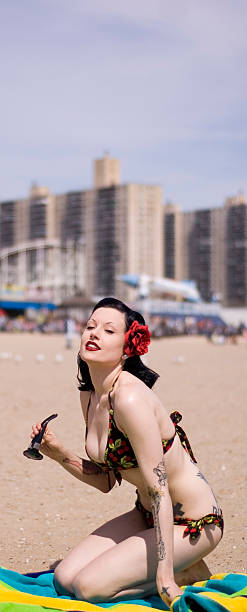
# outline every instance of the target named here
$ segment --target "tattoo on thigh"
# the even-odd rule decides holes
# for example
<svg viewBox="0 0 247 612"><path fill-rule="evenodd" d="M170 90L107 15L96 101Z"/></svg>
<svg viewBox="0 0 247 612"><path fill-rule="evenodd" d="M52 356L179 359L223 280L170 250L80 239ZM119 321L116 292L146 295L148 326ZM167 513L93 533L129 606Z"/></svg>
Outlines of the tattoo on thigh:
<svg viewBox="0 0 247 612"><path fill-rule="evenodd" d="M162 537L159 518L160 502L163 492L158 489L148 487L148 493L151 498L151 506L154 519L154 525L156 536L158 552L158 560L163 560L166 556L165 545Z"/></svg>
<svg viewBox="0 0 247 612"><path fill-rule="evenodd" d="M161 461L156 468L153 469L153 471L158 477L158 482L160 486L166 486L167 476L164 463L165 462Z"/></svg>

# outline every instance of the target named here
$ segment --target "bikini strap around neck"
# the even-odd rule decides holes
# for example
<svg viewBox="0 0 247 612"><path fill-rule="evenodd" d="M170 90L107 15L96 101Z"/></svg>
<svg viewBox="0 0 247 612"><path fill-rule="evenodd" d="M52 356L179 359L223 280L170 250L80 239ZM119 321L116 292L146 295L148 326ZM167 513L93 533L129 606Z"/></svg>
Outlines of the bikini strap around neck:
<svg viewBox="0 0 247 612"><path fill-rule="evenodd" d="M112 409L112 415L113 413L113 409L110 395L114 388L115 384L117 381L122 371L123 370L120 370L113 380L111 387L108 393L108 398L110 406L111 411ZM86 412L86 416L85 420L86 426L86 434L87 436L88 424L88 417L89 409L91 401L92 391L91 392L89 398L87 407Z"/></svg>
<svg viewBox="0 0 247 612"><path fill-rule="evenodd" d="M122 371L121 369L113 380L111 387L108 393L108 399L110 407L110 414L113 415L113 407L111 398L111 394L118 379Z"/></svg>
<svg viewBox="0 0 247 612"><path fill-rule="evenodd" d="M91 399L92 392L91 390L87 406L86 413L85 421L86 425L86 435L87 437L88 425L88 416L89 410Z"/></svg>

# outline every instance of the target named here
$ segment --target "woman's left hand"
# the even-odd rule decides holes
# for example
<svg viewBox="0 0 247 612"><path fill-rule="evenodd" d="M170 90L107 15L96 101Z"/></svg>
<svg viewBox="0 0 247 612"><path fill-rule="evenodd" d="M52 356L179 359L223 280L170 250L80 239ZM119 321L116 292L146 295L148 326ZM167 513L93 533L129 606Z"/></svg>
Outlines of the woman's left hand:
<svg viewBox="0 0 247 612"><path fill-rule="evenodd" d="M183 595L184 591L178 587L173 578L169 578L169 579L164 576L162 576L162 572L158 568L156 580L158 592L163 602L170 607L171 602L177 597Z"/></svg>

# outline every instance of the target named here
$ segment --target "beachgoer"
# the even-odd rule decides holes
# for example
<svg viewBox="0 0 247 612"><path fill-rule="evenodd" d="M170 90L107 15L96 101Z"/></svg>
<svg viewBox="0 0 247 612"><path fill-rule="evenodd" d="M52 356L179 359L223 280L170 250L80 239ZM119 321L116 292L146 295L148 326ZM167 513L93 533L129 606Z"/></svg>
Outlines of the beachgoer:
<svg viewBox="0 0 247 612"><path fill-rule="evenodd" d="M65 345L67 349L71 349L73 346L73 340L75 335L76 329L75 321L71 317L67 317L65 321Z"/></svg>
<svg viewBox="0 0 247 612"><path fill-rule="evenodd" d="M71 592L78 599L96 602L126 600L158 593L167 604L182 592L179 586L208 578L210 573L202 558L212 551L221 539L223 531L222 512L207 481L199 469L185 433L179 425L182 416L177 412L169 416L161 402L151 388L159 376L143 364L140 356L147 352L150 339L150 334L142 316L114 298L105 298L95 306L83 333L78 358L81 405L86 425L86 445L87 460L64 448L48 426L42 444L42 452L57 462L78 479L106 493L123 479L135 486L137 495L135 508L107 522L81 541L55 569L54 582L58 593ZM33 427L32 438L41 429L39 423Z"/></svg>

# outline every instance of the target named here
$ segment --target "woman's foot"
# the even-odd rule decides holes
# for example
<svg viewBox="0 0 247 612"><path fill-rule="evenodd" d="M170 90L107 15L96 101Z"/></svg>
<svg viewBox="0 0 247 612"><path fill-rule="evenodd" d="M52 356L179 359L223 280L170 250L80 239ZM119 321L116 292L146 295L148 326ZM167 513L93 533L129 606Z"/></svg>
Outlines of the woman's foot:
<svg viewBox="0 0 247 612"><path fill-rule="evenodd" d="M178 586L187 585L191 585L195 582L207 580L211 577L211 573L208 567L204 561L200 560L190 567L179 572L175 574L175 579Z"/></svg>

